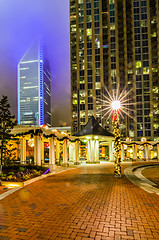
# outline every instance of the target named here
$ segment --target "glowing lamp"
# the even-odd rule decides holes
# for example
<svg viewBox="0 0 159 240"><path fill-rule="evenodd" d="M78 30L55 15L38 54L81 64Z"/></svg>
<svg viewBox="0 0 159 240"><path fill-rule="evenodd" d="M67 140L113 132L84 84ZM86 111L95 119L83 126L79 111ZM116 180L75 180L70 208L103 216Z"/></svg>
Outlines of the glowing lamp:
<svg viewBox="0 0 159 240"><path fill-rule="evenodd" d="M130 142L131 140L130 136L129 138L128 136L126 139L126 142Z"/></svg>
<svg viewBox="0 0 159 240"><path fill-rule="evenodd" d="M56 129L54 129L51 131L57 133L59 131Z"/></svg>
<svg viewBox="0 0 159 240"><path fill-rule="evenodd" d="M151 150L154 148L152 147L154 146L150 145L147 147Z"/></svg>
<svg viewBox="0 0 159 240"><path fill-rule="evenodd" d="M142 137L141 140L141 142L146 142L147 140L147 138L146 137Z"/></svg>
<svg viewBox="0 0 159 240"><path fill-rule="evenodd" d="M62 132L60 133L64 135L67 136L67 133L65 132Z"/></svg>
<svg viewBox="0 0 159 240"><path fill-rule="evenodd" d="M47 142L43 145L47 148L51 147L50 146L49 142Z"/></svg>
<svg viewBox="0 0 159 240"><path fill-rule="evenodd" d="M140 148L140 150L144 150L144 146L141 145Z"/></svg>
<svg viewBox="0 0 159 240"><path fill-rule="evenodd" d="M114 101L113 101L111 105L113 110L119 110L121 106L120 101L116 100Z"/></svg>
<svg viewBox="0 0 159 240"><path fill-rule="evenodd" d="M29 139L28 141L28 145L31 147L34 147L34 139Z"/></svg>
<svg viewBox="0 0 159 240"><path fill-rule="evenodd" d="M88 140L92 138L88 136L85 138L88 139Z"/></svg>

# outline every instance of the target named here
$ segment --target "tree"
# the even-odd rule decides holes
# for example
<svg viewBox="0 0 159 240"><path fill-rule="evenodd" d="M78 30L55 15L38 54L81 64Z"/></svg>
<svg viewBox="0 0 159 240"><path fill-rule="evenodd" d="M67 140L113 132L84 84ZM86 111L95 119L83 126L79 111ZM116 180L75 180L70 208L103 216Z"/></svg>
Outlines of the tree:
<svg viewBox="0 0 159 240"><path fill-rule="evenodd" d="M113 133L115 138L114 145L115 151L114 155L115 159L115 168L114 175L117 177L121 177L121 164L120 166L121 160L121 140L120 129L119 120L117 115L115 115L115 116L112 123L113 123L113 127L114 127Z"/></svg>
<svg viewBox="0 0 159 240"><path fill-rule="evenodd" d="M17 142L14 141L16 140L10 140L6 142L5 150L3 156L3 161L6 166L7 163L7 165L11 163L13 163L16 158L17 154Z"/></svg>
<svg viewBox="0 0 159 240"><path fill-rule="evenodd" d="M6 144L8 140L9 138L10 140L10 133L12 128L17 124L14 115L11 115L10 108L10 104L8 102L8 97L6 96L2 96L2 99L0 101L0 132L1 150L1 164L0 173L2 170L3 160L3 156L6 149Z"/></svg>

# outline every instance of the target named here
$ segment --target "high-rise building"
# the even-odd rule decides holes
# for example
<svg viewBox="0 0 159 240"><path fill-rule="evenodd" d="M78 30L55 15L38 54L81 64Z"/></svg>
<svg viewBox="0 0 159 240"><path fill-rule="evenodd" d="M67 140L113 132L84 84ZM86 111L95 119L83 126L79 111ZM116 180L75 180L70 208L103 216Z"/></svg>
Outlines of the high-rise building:
<svg viewBox="0 0 159 240"><path fill-rule="evenodd" d="M49 63L46 57L45 51L42 45L39 41L35 41L32 45L23 56L18 65L17 84L17 120L18 124L25 125L32 125L39 126L44 124L50 126L51 126L51 79L50 68Z"/></svg>
<svg viewBox="0 0 159 240"><path fill-rule="evenodd" d="M125 116L120 125L123 139L128 136L135 140L139 140L143 136L150 140L159 140L159 0L149 0L70 0L70 30L71 52L71 79L72 133L77 132L87 123L89 116L94 115L103 127L109 126L107 118L102 118L104 111L99 111L102 107L97 99L102 98L105 93L105 87L113 94L119 87L120 93L126 86L126 90L132 89L130 96L130 102L134 102L130 113L133 117L133 119Z"/></svg>

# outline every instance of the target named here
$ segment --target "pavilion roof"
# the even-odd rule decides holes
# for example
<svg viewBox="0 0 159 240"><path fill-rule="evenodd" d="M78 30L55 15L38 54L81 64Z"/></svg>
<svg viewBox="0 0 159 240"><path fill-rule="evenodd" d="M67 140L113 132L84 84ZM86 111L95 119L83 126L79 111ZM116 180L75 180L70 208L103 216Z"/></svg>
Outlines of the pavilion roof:
<svg viewBox="0 0 159 240"><path fill-rule="evenodd" d="M114 137L114 135L106 130L100 126L98 122L94 117L95 116L91 116L89 120L82 130L81 130L73 135L74 136L80 137L90 135L103 136L110 137Z"/></svg>

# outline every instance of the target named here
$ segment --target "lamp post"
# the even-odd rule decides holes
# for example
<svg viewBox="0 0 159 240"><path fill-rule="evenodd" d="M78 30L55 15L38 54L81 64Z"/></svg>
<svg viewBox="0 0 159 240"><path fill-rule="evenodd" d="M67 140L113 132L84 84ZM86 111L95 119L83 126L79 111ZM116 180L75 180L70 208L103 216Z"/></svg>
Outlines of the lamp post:
<svg viewBox="0 0 159 240"><path fill-rule="evenodd" d="M107 116L107 120L112 116L111 120L113 127L113 131L115 139L114 145L115 151L114 157L115 159L115 166L114 175L117 177L121 177L121 168L120 164L121 160L121 138L119 120L119 114L123 119L124 117L124 115L128 115L129 117L133 119L133 115L131 114L129 114L129 106L134 104L136 103L130 103L128 98L127 97L131 91L132 89L128 91L126 91L126 88L124 89L120 92L118 86L116 90L116 91L113 92L113 94L109 94L111 93L105 88L106 94L103 94L103 99L99 99L99 101L102 105L104 108L99 111L103 112L104 111L103 117Z"/></svg>
<svg viewBox="0 0 159 240"><path fill-rule="evenodd" d="M115 166L114 175L117 177L121 177L121 168L120 164L121 160L121 139L120 130L119 119L118 114L119 116L120 108L121 106L120 101L114 100L116 101L112 101L111 105L112 109L112 121L113 129L113 133L115 137L114 148L115 148L115 152L114 156L115 160Z"/></svg>

